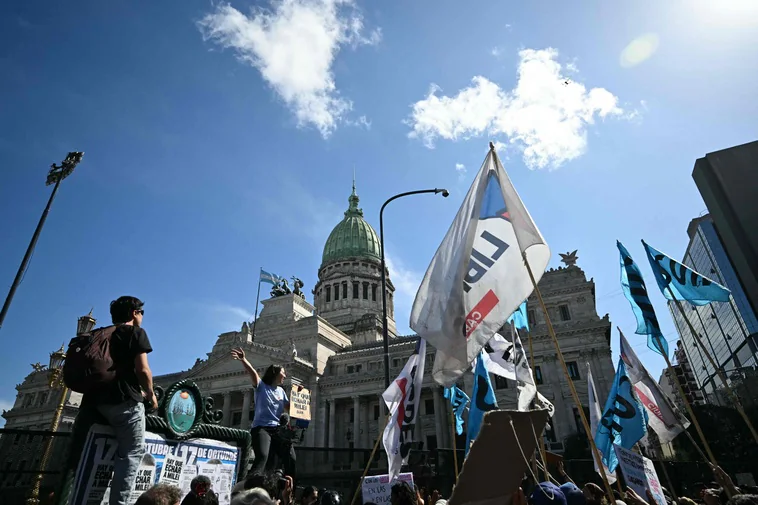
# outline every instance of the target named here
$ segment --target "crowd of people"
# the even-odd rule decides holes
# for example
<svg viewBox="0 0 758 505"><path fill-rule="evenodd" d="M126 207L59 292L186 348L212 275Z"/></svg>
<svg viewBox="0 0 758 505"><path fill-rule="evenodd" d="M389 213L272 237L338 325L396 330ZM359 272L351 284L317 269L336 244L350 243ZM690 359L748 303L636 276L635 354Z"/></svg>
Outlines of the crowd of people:
<svg viewBox="0 0 758 505"><path fill-rule="evenodd" d="M109 305L113 325L97 329L72 341L63 378L74 391L84 391L81 406L74 428L74 446L80 447L94 416L106 421L114 430L117 446L109 499L109 505L126 505L132 491L138 468L145 450L145 407L156 409L158 404L147 356L153 349L143 327L144 303L136 297L122 296ZM254 457L251 474L231 490L231 505L342 505L342 497L335 491L295 486L296 462L294 446L282 434L282 427L287 425L289 400L282 386L286 376L284 367L270 365L261 377L246 358L244 349L238 348L231 351L231 357L239 361L250 376L255 395L254 417L250 427ZM579 489L560 465L555 481L535 484L534 479L525 478L520 488L510 497L511 505L702 505L758 505L758 488L737 488L729 476L719 467L713 468L715 482L704 488L699 496L675 498L664 489L667 503L657 503L650 492L644 498L629 488L622 494L617 492L611 501L603 489L591 482ZM136 505L217 505L220 501L208 477L200 475L192 480L189 492L185 497L179 487L163 484L155 485L138 498ZM446 505L446 501L436 489L428 492L405 482L398 482L391 487L391 505ZM108 342L108 351L103 353L103 342ZM361 505L376 505L358 500Z"/></svg>

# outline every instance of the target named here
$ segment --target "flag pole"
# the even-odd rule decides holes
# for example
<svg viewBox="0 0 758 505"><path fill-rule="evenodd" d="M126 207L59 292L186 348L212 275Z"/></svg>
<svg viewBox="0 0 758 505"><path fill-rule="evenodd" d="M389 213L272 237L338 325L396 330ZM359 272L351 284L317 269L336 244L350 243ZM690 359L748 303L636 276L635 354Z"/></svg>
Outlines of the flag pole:
<svg viewBox="0 0 758 505"><path fill-rule="evenodd" d="M538 392L536 377L534 375L535 366L534 361L533 344L532 342L531 331L527 331L527 335L529 348L530 362L530 368L531 368L533 377L532 377L535 387ZM538 437L538 444L539 450L541 454L542 460L545 465L544 472L546 480L549 480L549 475L547 467L546 452L544 441L544 437ZM534 471L535 475L537 474L536 467L537 469L536 459L535 457L534 467Z"/></svg>
<svg viewBox="0 0 758 505"><path fill-rule="evenodd" d="M366 466L360 479L358 485L351 501L351 505L354 505L357 498L362 488L362 483L366 476L369 470L379 445L379 444L383 437L383 433L390 418L390 416L386 416L384 426L378 433L377 439L368 459Z"/></svg>
<svg viewBox="0 0 758 505"><path fill-rule="evenodd" d="M570 376L556 335L545 304L539 288L527 258L526 253L522 251L522 257L544 315L548 331L552 339L562 368L567 380L573 399L578 411L589 442L592 453L598 468L602 470L603 468L602 458L593 438L591 430L585 414L584 409L579 399L576 389ZM606 492L611 503L615 503L615 496L604 472L601 470L600 474L604 484Z"/></svg>
<svg viewBox="0 0 758 505"><path fill-rule="evenodd" d="M260 267L259 272L259 276L257 292L255 310L255 318L253 323L252 334L253 342L255 339L255 329L257 321L259 303L260 291L261 279L262 267Z"/></svg>
<svg viewBox="0 0 758 505"><path fill-rule="evenodd" d="M662 354L666 362L669 375L673 377L677 387L679 394L694 425L708 456L707 459L685 428L684 431L688 436L697 450L699 451L703 459L709 460L713 465L717 465L715 457L712 452L693 410L685 394L682 386L673 368L673 366L667 354Z"/></svg>
<svg viewBox="0 0 758 505"><path fill-rule="evenodd" d="M451 413L452 441L453 457L454 461L455 471L455 480L456 484L458 483L459 471L458 465L457 448L457 438L456 423L455 414L451 404L450 415Z"/></svg>
<svg viewBox="0 0 758 505"><path fill-rule="evenodd" d="M713 368L716 372L739 413L747 425L755 441L758 443L758 434L743 408L739 399L729 385L725 376L722 370L716 363L706 347L704 346L700 337L687 316L681 303L675 296L670 285L667 288L674 302L685 321L690 331Z"/></svg>

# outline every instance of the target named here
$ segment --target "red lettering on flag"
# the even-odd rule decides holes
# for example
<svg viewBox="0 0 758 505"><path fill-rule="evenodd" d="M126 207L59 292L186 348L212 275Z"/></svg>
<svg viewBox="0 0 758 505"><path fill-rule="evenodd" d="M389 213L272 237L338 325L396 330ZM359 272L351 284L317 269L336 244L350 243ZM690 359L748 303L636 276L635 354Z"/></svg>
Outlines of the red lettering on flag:
<svg viewBox="0 0 758 505"><path fill-rule="evenodd" d="M403 378L396 380L397 385L401 392L401 398L399 407L397 413L397 423L399 427L402 427L405 415L405 407L406 391L406 387L408 382L407 378L403 377Z"/></svg>
<svg viewBox="0 0 758 505"><path fill-rule="evenodd" d="M470 312L466 317L465 326L465 335L467 340L480 324L494 308L497 304L500 301L493 291L489 290L484 296Z"/></svg>
<svg viewBox="0 0 758 505"><path fill-rule="evenodd" d="M644 393L641 389L635 386L636 391L638 396L643 403L645 407L655 415L660 420L665 423L660 409L655 402L649 399Z"/></svg>

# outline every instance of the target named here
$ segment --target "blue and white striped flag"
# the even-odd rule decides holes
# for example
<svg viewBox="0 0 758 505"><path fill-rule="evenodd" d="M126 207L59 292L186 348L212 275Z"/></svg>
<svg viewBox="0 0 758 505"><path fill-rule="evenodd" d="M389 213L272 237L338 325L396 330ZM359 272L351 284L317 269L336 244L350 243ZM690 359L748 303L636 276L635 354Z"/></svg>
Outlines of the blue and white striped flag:
<svg viewBox="0 0 758 505"><path fill-rule="evenodd" d="M664 356L668 356L669 350L667 341L663 337L654 309L650 301L642 275L638 267L625 247L617 240L617 246L620 252L621 280L623 293L631 305L637 321L638 326L635 333L648 336L647 344L650 349Z"/></svg>
<svg viewBox="0 0 758 505"><path fill-rule="evenodd" d="M683 300L698 306L706 305L714 301L723 302L728 302L730 298L730 291L723 286L709 279L650 246L643 240L642 242L658 285L665 297L669 300Z"/></svg>
<svg viewBox="0 0 758 505"><path fill-rule="evenodd" d="M261 269L260 272L260 282L268 283L274 285L278 284L281 281L282 277L272 273L270 273Z"/></svg>

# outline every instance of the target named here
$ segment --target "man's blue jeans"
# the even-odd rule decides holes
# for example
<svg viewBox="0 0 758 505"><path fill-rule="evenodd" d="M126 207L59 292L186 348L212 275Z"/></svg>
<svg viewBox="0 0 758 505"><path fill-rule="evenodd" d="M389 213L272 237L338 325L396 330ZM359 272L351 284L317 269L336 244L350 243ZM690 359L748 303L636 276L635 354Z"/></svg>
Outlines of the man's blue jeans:
<svg viewBox="0 0 758 505"><path fill-rule="evenodd" d="M123 403L111 405L102 404L97 406L97 409L114 431L118 446L114 464L114 472L111 483L110 505L126 505L136 478L137 471L144 453L145 425L145 408L143 403L139 403L133 400L129 400Z"/></svg>

